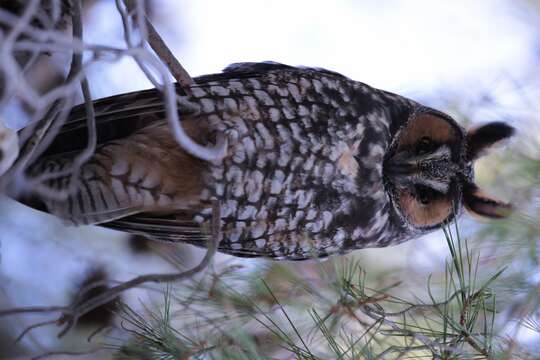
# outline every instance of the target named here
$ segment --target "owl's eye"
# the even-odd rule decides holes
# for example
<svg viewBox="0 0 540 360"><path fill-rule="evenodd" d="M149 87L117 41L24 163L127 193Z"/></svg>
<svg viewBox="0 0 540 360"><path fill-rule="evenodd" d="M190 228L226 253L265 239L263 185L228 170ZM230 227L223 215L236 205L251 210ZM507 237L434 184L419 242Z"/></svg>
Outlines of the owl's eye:
<svg viewBox="0 0 540 360"><path fill-rule="evenodd" d="M418 201L423 205L428 205L433 201L436 196L436 192L430 188L425 186L419 185L418 184L415 188L415 196Z"/></svg>
<svg viewBox="0 0 540 360"><path fill-rule="evenodd" d="M432 150L433 146L433 142L430 137L424 136L417 142L416 148L416 152L418 155L422 155L427 153Z"/></svg>

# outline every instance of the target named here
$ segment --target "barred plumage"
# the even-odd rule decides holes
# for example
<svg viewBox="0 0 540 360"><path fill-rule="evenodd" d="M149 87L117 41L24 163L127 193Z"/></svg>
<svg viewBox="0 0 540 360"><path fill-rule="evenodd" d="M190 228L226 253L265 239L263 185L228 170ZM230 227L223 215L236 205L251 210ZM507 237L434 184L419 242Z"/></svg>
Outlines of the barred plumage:
<svg viewBox="0 0 540 360"><path fill-rule="evenodd" d="M408 240L439 225L454 215L445 210L455 202L459 208L463 197L473 199L471 160L466 158L465 132L448 116L403 97L383 91L326 70L294 67L273 63L232 64L221 74L199 77L183 96L199 110L180 109L183 126L193 138L202 143L211 143L218 133L226 135L229 144L227 156L220 161L206 162L189 156L175 143L169 132L160 95L155 89L95 101L99 146L94 156L82 169L78 190L65 202L46 201L48 211L76 224L97 224L166 241L184 241L204 246L209 233L212 200L218 199L221 206L221 235L220 250L239 256L265 256L280 259L302 259L347 251L357 248L386 246ZM386 171L386 163L401 156L408 148L397 140L417 141L415 134L431 127L441 130L445 134L431 159L417 160L432 164L440 171L445 166L457 169L445 179L422 179L436 174L435 170L425 170L415 182L401 174ZM34 172L54 171L69 165L72 151L85 147L84 109L78 106ZM433 217L421 215L422 209L415 209L417 215L406 213L416 204L417 196L406 189L430 183L440 193ZM511 134L510 129L503 135L489 140L487 145ZM427 123L420 130L411 125L416 121ZM50 184L56 187L65 185L65 178ZM496 211L484 211L485 215L496 215ZM505 207L493 201L498 210Z"/></svg>

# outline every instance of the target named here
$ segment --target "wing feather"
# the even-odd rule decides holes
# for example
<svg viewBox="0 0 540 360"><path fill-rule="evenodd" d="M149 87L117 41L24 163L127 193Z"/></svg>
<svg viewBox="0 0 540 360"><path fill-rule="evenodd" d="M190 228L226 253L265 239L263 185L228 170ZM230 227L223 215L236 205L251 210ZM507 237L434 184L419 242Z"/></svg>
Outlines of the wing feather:
<svg viewBox="0 0 540 360"><path fill-rule="evenodd" d="M181 211L176 212L158 215L154 213L141 213L102 224L101 226L108 228L142 236L152 240L170 243L188 243L200 247L206 247L208 241L211 241L211 230L191 220L193 216L189 212ZM262 256L269 257L275 256L270 252L250 250L244 248L234 249L227 245L220 245L219 249L221 252L236 256L249 258Z"/></svg>
<svg viewBox="0 0 540 360"><path fill-rule="evenodd" d="M94 101L98 145L124 138L157 121L164 119L165 111L162 94L156 89L148 89L104 98ZM264 76L270 72L295 71L311 71L341 77L345 76L328 70L316 68L298 68L274 62L248 62L244 63L235 63L228 66L221 73L206 75L194 78L195 87L212 82L234 79L256 78ZM66 122L61 128L57 136L44 154L45 157L85 149L87 142L86 113L83 103L73 108ZM182 120L184 116L192 114L188 109L178 108ZM181 87L176 85L177 94L186 95Z"/></svg>

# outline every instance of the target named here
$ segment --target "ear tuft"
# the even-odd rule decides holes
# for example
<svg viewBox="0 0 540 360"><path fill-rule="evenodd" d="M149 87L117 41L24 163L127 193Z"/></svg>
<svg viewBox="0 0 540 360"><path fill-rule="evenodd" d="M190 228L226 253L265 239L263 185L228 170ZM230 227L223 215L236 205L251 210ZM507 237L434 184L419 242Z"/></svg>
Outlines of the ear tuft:
<svg viewBox="0 0 540 360"><path fill-rule="evenodd" d="M464 204L468 211L479 216L498 219L504 218L510 215L512 211L512 206L497 199L489 196L484 193L474 184L468 184L464 190Z"/></svg>
<svg viewBox="0 0 540 360"><path fill-rule="evenodd" d="M515 133L515 129L511 126L502 122L493 122L470 130L467 134L467 156L468 160L473 160L481 156L485 150L494 144L511 136Z"/></svg>

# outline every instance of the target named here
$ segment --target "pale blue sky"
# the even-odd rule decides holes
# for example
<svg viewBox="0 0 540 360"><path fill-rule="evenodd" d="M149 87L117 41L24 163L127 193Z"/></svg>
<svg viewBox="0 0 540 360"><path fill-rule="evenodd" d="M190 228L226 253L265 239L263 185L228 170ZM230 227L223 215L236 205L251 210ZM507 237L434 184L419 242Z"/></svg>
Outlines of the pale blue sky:
<svg viewBox="0 0 540 360"><path fill-rule="evenodd" d="M339 0L330 2L317 0L275 1L160 0L156 18L161 21L158 27L186 69L194 76L219 71L231 62L272 60L289 64L325 67L376 87L392 91L427 91L445 86L453 88L487 85L503 74L519 79L537 58L538 35L530 23L523 22L523 12L519 11L508 1L497 0L481 1L456 0L452 1L414 0L353 1ZM100 26L95 32L87 33L87 38L92 41L122 43L118 17L102 16L104 10L113 10L115 4L111 1L98 5L90 18ZM106 73L99 72L121 88L146 86L142 75L129 74L127 78L124 63L121 70L112 66Z"/></svg>

